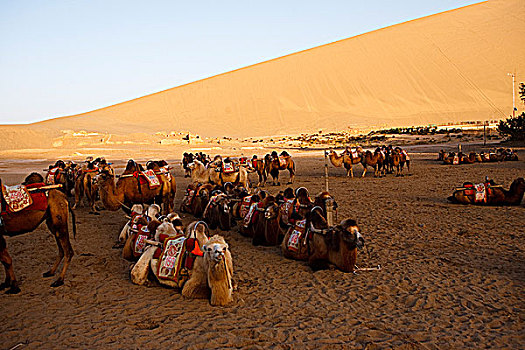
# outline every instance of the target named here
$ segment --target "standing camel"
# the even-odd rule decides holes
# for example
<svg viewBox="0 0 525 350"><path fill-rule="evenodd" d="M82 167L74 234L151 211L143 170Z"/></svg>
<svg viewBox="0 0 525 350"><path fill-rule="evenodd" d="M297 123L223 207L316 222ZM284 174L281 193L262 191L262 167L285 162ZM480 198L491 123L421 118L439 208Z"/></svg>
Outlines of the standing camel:
<svg viewBox="0 0 525 350"><path fill-rule="evenodd" d="M76 229L74 213L71 210L65 194L58 190L52 188L47 195L47 202L45 193L35 193L33 203L28 207L20 211L14 212L8 209L0 215L4 224L0 226L0 260L4 266L6 275L5 282L0 285L0 290L8 288L7 293L14 294L20 292L19 284L15 276L11 257L8 252L7 245L4 235L13 236L33 231L44 221L55 239L58 247L58 256L51 269L43 274L44 277L50 277L55 275L59 265L65 256L64 264L57 280L52 283L50 287L57 287L63 285L66 272L74 253L69 237L68 223L69 213L71 213L73 229L73 234L76 235ZM42 176L36 173L32 173L25 180L23 184L28 188L38 188L44 186L44 180ZM6 204L4 197L2 195L2 205ZM37 196L44 197L39 199L39 203L37 203Z"/></svg>
<svg viewBox="0 0 525 350"><path fill-rule="evenodd" d="M290 177L288 184L293 184L294 179L296 170L294 161L290 155L284 150L278 158L277 152L273 151L271 156L266 154L265 161L267 161L269 165L268 172L272 176L273 184L278 186L280 185L279 178L279 171L284 170L288 170Z"/></svg>
<svg viewBox="0 0 525 350"><path fill-rule="evenodd" d="M384 175L383 162L385 157L384 156L379 149L376 149L374 153L370 151L366 151L362 158L361 163L364 169L361 177L365 177L368 165L374 169L374 176L380 176Z"/></svg>
<svg viewBox="0 0 525 350"><path fill-rule="evenodd" d="M353 177L353 165L361 163L361 158L362 158L360 153L344 153L338 156L335 151L331 150L328 154L331 162L335 167L340 167L344 166L347 171L347 176Z"/></svg>

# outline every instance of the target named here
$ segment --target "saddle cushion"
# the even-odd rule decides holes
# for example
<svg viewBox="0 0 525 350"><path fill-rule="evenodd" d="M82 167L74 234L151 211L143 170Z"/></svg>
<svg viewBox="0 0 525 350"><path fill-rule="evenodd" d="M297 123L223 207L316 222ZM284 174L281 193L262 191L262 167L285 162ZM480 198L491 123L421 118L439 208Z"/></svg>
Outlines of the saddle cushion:
<svg viewBox="0 0 525 350"><path fill-rule="evenodd" d="M231 163L229 163L223 162L222 167L222 172L226 174L233 173L235 172L235 168L233 164Z"/></svg>
<svg viewBox="0 0 525 350"><path fill-rule="evenodd" d="M46 179L47 184L55 184L55 181L59 179L60 175L59 171L58 173L59 167L57 167L50 169L48 172L47 181Z"/></svg>
<svg viewBox="0 0 525 350"><path fill-rule="evenodd" d="M150 189L154 189L159 188L161 184L159 179L153 170L150 170L152 169L141 172L141 181L144 177L145 178L148 184ZM142 180L141 183L142 185Z"/></svg>
<svg viewBox="0 0 525 350"><path fill-rule="evenodd" d="M39 192L29 192L28 189L36 189L47 185L43 183L34 183L36 184L21 185L9 187L2 185L2 195L4 199L4 203L8 206L2 205L2 213L14 213L23 210L36 210L45 211L47 208L47 195L45 191Z"/></svg>
<svg viewBox="0 0 525 350"><path fill-rule="evenodd" d="M284 157L280 157L278 158L279 160L279 166L281 167L285 167L287 164L287 159Z"/></svg>
<svg viewBox="0 0 525 350"><path fill-rule="evenodd" d="M159 279L170 280L179 283L179 275L182 265L185 251L184 247L185 247L184 243L186 239L183 234L168 238L164 241L162 252L159 258L157 275Z"/></svg>
<svg viewBox="0 0 525 350"><path fill-rule="evenodd" d="M304 238L303 237L306 230L306 219L302 219L304 220L297 221L289 238L288 243L288 250L295 252L298 252L300 243Z"/></svg>

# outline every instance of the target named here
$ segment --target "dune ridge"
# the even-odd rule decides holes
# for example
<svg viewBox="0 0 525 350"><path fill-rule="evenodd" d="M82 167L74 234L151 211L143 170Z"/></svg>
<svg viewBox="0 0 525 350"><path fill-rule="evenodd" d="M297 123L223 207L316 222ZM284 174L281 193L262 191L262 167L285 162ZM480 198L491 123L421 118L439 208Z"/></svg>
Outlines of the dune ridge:
<svg viewBox="0 0 525 350"><path fill-rule="evenodd" d="M294 134L324 130L336 130L369 127L389 127L433 124L454 121L500 119L510 115L512 108L512 80L506 73L515 72L519 78L524 66L525 49L519 38L525 37L523 22L525 3L519 0L493 0L421 18L299 52L93 111L72 116L56 118L19 127L31 130L45 131L57 138L63 129L83 130L123 135L140 132L147 133L176 130L187 130L205 136L228 136L239 137ZM53 144L48 139L44 144Z"/></svg>

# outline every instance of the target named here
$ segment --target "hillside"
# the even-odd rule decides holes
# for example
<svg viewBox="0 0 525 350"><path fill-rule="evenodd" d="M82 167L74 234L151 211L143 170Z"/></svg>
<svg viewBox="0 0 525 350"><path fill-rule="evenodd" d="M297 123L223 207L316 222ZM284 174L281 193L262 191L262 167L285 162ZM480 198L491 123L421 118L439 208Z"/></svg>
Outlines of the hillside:
<svg viewBox="0 0 525 350"><path fill-rule="evenodd" d="M56 138L62 135L61 130L80 130L121 135L185 130L204 136L228 136L239 137L293 134L322 130L347 130L351 128L395 127L454 121L498 119L510 115L512 106L512 80L506 73L516 71L518 79L525 70L525 47L520 38L525 38L525 2L521 0L500 0L485 2L411 21L286 56L83 114L53 119L16 128L43 132ZM53 140L42 139L42 147L53 145ZM4 148L13 146L2 141Z"/></svg>

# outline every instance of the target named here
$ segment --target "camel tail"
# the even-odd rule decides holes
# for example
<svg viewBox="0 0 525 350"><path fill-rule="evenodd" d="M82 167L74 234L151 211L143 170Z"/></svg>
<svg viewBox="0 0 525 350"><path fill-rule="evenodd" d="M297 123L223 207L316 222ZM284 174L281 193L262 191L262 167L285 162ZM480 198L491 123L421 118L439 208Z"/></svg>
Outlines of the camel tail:
<svg viewBox="0 0 525 350"><path fill-rule="evenodd" d="M71 206L68 205L68 208L71 215L72 221L72 226L74 239L76 239L76 225L75 214L71 207Z"/></svg>

